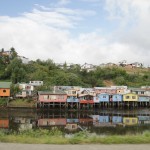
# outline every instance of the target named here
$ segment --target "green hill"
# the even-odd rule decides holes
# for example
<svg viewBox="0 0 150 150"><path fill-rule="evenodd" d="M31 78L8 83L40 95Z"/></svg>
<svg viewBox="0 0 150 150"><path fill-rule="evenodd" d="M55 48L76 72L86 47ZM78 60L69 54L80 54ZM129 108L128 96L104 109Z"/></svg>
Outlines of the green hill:
<svg viewBox="0 0 150 150"><path fill-rule="evenodd" d="M94 71L89 71L89 72L85 69L81 70L81 65L77 64L72 65L68 68L65 62L61 67L57 65L51 60L49 59L45 61L43 61L39 59L35 61L30 61L29 64L23 64L21 60L17 58L16 52L13 49L13 57L3 56L0 57L0 80L6 81L10 81L13 83L24 82L28 82L32 80L40 80L44 81L44 88L47 88L52 85L65 85L72 86L72 85L76 86L89 87L100 86L121 85L125 85L134 87L138 87L144 85L150 86L150 70L146 68L135 68L129 69L122 67L106 67L102 68L100 67L96 67Z"/></svg>

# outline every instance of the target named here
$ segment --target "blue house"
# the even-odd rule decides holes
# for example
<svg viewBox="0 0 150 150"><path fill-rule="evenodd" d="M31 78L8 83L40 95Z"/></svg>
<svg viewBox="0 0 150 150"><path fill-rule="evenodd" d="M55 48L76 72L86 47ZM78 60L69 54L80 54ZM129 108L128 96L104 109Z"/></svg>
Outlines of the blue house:
<svg viewBox="0 0 150 150"><path fill-rule="evenodd" d="M139 95L139 97L138 101L141 102L150 102L150 96Z"/></svg>
<svg viewBox="0 0 150 150"><path fill-rule="evenodd" d="M99 122L102 123L108 123L109 121L109 116L99 116Z"/></svg>
<svg viewBox="0 0 150 150"><path fill-rule="evenodd" d="M138 120L139 124L148 124L149 126L150 122L150 116L138 116Z"/></svg>
<svg viewBox="0 0 150 150"><path fill-rule="evenodd" d="M67 118L67 123L78 123L79 121L79 119L75 118L70 118L72 119Z"/></svg>
<svg viewBox="0 0 150 150"><path fill-rule="evenodd" d="M138 120L141 121L150 121L150 116L138 116Z"/></svg>
<svg viewBox="0 0 150 150"><path fill-rule="evenodd" d="M122 123L123 119L122 116L113 116L112 118L112 122L116 124L117 123Z"/></svg>
<svg viewBox="0 0 150 150"><path fill-rule="evenodd" d="M112 95L112 101L115 102L119 102L123 101L123 96L120 94L116 94Z"/></svg>
<svg viewBox="0 0 150 150"><path fill-rule="evenodd" d="M67 102L69 103L73 103L71 102L75 103L78 103L79 101L79 99L73 96L69 96L71 97L67 97Z"/></svg>
<svg viewBox="0 0 150 150"><path fill-rule="evenodd" d="M105 93L101 94L98 94L99 102L109 102L109 94Z"/></svg>

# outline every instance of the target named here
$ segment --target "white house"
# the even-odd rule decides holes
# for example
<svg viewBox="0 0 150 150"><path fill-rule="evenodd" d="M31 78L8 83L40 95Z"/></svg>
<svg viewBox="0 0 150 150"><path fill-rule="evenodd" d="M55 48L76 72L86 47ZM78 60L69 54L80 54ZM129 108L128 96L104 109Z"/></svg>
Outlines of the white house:
<svg viewBox="0 0 150 150"><path fill-rule="evenodd" d="M43 86L43 81L30 81L29 84L35 86Z"/></svg>
<svg viewBox="0 0 150 150"><path fill-rule="evenodd" d="M81 66L81 70L87 70L87 72L89 72L95 70L96 67L92 64L88 64L86 63Z"/></svg>
<svg viewBox="0 0 150 150"><path fill-rule="evenodd" d="M18 58L22 60L22 63L27 64L28 64L30 60L27 58L23 56L18 56Z"/></svg>

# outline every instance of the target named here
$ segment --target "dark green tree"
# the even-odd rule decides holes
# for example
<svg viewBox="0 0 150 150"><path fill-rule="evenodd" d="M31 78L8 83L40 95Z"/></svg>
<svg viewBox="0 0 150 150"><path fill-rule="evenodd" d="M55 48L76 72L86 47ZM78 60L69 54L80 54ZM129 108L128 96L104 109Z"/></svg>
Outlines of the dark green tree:
<svg viewBox="0 0 150 150"><path fill-rule="evenodd" d="M15 48L11 47L13 48L10 48L10 52L11 56L10 54L10 59L12 60L18 56L17 52L16 52Z"/></svg>

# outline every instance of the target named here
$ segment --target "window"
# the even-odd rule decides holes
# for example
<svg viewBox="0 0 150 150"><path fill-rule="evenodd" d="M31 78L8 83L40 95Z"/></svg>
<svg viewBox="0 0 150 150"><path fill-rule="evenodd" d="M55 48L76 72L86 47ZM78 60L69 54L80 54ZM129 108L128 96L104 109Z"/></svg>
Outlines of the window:
<svg viewBox="0 0 150 150"><path fill-rule="evenodd" d="M3 90L3 93L6 93L6 90Z"/></svg>
<svg viewBox="0 0 150 150"><path fill-rule="evenodd" d="M49 95L49 99L52 100L56 100L56 95Z"/></svg>
<svg viewBox="0 0 150 150"><path fill-rule="evenodd" d="M132 96L132 99L136 99L136 96Z"/></svg>
<svg viewBox="0 0 150 150"><path fill-rule="evenodd" d="M134 119L132 119L132 123L136 123L136 120Z"/></svg>
<svg viewBox="0 0 150 150"><path fill-rule="evenodd" d="M76 94L76 91L72 91L72 94Z"/></svg>
<svg viewBox="0 0 150 150"><path fill-rule="evenodd" d="M44 95L44 100L47 100L48 98L48 96L46 95Z"/></svg>
<svg viewBox="0 0 150 150"><path fill-rule="evenodd" d="M126 95L126 99L129 99L131 97L127 96Z"/></svg>
<svg viewBox="0 0 150 150"><path fill-rule="evenodd" d="M143 94L144 94L144 90L143 92L140 93Z"/></svg>

